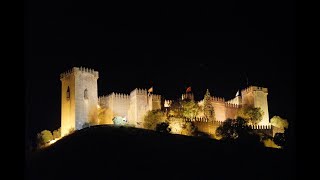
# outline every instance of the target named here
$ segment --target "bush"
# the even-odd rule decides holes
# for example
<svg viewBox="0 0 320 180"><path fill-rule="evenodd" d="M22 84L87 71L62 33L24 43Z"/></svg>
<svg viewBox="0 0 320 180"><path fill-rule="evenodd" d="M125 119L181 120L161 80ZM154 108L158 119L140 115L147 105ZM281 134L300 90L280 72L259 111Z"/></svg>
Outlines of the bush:
<svg viewBox="0 0 320 180"><path fill-rule="evenodd" d="M53 136L51 132L52 131L47 130L43 130L42 132L37 134L38 147L41 147L47 144L52 140L53 140Z"/></svg>
<svg viewBox="0 0 320 180"><path fill-rule="evenodd" d="M165 122L163 122L161 123L156 125L156 131L163 133L170 133L171 132L171 128L169 128L169 124Z"/></svg>

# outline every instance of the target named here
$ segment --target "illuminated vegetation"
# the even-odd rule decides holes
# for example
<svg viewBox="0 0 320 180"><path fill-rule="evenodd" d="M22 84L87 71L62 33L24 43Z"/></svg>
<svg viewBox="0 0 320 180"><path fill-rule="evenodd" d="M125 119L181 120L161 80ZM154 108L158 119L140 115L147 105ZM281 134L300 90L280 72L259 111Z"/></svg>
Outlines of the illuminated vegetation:
<svg viewBox="0 0 320 180"><path fill-rule="evenodd" d="M200 113L203 111L199 105L193 101L183 100L175 102L174 102L169 109L165 112L166 111L157 110L149 111L145 117L143 127L147 129L154 130L156 130L159 124L162 124L163 127L166 123L168 126L169 132L176 134L188 135L190 136L194 134L196 130L196 128L192 122L187 122L186 123L185 118L191 118L195 117Z"/></svg>
<svg viewBox="0 0 320 180"><path fill-rule="evenodd" d="M54 143L55 142L61 138L61 128L57 128L59 129L53 131L53 133L50 133L52 132L48 130L44 130L37 134L37 146L38 148L42 148Z"/></svg>
<svg viewBox="0 0 320 180"><path fill-rule="evenodd" d="M214 125L212 128L216 129L215 132L208 134L204 132L199 132L194 123L195 122L185 121L185 118L192 118L205 115L209 119L214 120L214 109L206 101L201 105L191 100L179 100L181 101L176 101L171 104L170 108L163 110L153 110L148 112L145 117L143 123L143 128L161 132L191 136L199 136L208 137L219 140L225 141L242 142L246 141L257 144L263 143L265 147L280 148L284 147L287 139L284 133L276 133L275 137L261 133L256 133L247 125L258 124L262 119L263 113L261 109L248 106L244 106L238 110L236 119L228 119L218 127ZM122 117L112 117L107 108L99 108L98 109L98 124L110 124L109 119L111 119L111 124L129 127L134 127L129 125L126 119ZM38 141L38 147L45 147L59 140L61 136L61 131L60 128L51 133L48 129L43 131L37 135ZM278 116L274 116L270 121L273 126L284 130L288 128L288 121ZM85 123L82 128L90 127L97 123ZM75 129L70 129L69 134L73 133Z"/></svg>
<svg viewBox="0 0 320 180"><path fill-rule="evenodd" d="M196 130L196 128L192 122L187 122L182 118L173 117L169 117L169 126L171 130L172 133L177 134L187 135L190 136L194 134Z"/></svg>
<svg viewBox="0 0 320 180"><path fill-rule="evenodd" d="M279 116L273 116L270 121L270 122L273 126L283 129L289 128L288 127L289 124L287 120L282 118Z"/></svg>
<svg viewBox="0 0 320 180"><path fill-rule="evenodd" d="M266 147L277 148L281 148L281 146L278 146L278 145L274 143L274 141L270 139L265 139L267 140L263 140L264 146Z"/></svg>
<svg viewBox="0 0 320 180"><path fill-rule="evenodd" d="M40 148L44 146L50 142L52 139L53 141L53 136L51 132L48 130L43 130L42 132L37 134L38 146Z"/></svg>
<svg viewBox="0 0 320 180"><path fill-rule="evenodd" d="M196 117L203 111L200 107L195 101L191 100L184 100L180 101L181 110L182 114L183 117L188 118L192 118ZM173 110L175 110L174 108Z"/></svg>
<svg viewBox="0 0 320 180"><path fill-rule="evenodd" d="M113 114L111 110L108 108L98 108L98 124L112 124L112 118L113 118L112 114Z"/></svg>
<svg viewBox="0 0 320 180"><path fill-rule="evenodd" d="M147 129L153 130L157 130L156 129L157 124L159 124L163 122L166 122L167 118L166 113L160 110L153 110L148 112L144 119L143 127Z"/></svg>
<svg viewBox="0 0 320 180"><path fill-rule="evenodd" d="M61 137L61 128L57 128L59 129L53 131L53 139L56 139Z"/></svg>
<svg viewBox="0 0 320 180"><path fill-rule="evenodd" d="M242 118L247 121L247 124L251 124L255 125L262 121L263 115L263 111L259 107L257 108L249 106L244 106L240 108L237 113L237 116Z"/></svg>

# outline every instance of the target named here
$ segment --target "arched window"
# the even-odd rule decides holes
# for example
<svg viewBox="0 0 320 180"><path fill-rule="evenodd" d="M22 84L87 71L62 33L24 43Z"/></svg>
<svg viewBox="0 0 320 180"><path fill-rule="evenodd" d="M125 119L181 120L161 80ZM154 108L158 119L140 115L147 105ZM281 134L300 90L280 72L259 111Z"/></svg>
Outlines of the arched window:
<svg viewBox="0 0 320 180"><path fill-rule="evenodd" d="M84 91L84 99L88 99L88 90L86 88Z"/></svg>
<svg viewBox="0 0 320 180"><path fill-rule="evenodd" d="M70 89L68 85L66 96L67 100L71 99L70 98Z"/></svg>
<svg viewBox="0 0 320 180"><path fill-rule="evenodd" d="M211 110L210 112L210 116L213 116L213 111Z"/></svg>

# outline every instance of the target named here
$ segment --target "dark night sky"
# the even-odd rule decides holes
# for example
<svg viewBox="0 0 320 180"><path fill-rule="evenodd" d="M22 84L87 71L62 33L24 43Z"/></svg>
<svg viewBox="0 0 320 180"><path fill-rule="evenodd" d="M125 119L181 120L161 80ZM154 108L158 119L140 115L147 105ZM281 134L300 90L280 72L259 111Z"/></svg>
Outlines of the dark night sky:
<svg viewBox="0 0 320 180"><path fill-rule="evenodd" d="M210 90L211 94L229 99L235 95L237 90L246 86L246 73L250 84L269 88L269 110L270 116L277 115L290 119L295 117L295 80L296 76L295 49L295 12L293 1L226 1L204 5L149 5L125 4L119 5L94 3L90 1L72 1L66 0L61 2L57 1L26 1L25 8L25 78L26 106L26 132L28 137L34 138L36 133L46 129L53 130L60 127L60 94L61 86L59 78L59 74L75 66L81 66L91 68L99 71L98 88L98 95L106 95L113 91L117 92L128 93L136 87L143 88L154 87L155 93L160 94L169 99L178 98L187 86L191 86L197 100L203 97L206 89Z"/></svg>

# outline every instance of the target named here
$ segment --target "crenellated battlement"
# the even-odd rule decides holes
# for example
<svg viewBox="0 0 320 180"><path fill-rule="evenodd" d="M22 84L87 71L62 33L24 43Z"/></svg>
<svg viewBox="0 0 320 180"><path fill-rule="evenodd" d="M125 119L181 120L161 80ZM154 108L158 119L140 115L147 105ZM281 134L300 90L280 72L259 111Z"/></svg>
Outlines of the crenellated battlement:
<svg viewBox="0 0 320 180"><path fill-rule="evenodd" d="M242 106L240 105L231 103L225 102L225 106L227 107L234 108L239 108Z"/></svg>
<svg viewBox="0 0 320 180"><path fill-rule="evenodd" d="M130 95L121 93L117 93L114 92L110 93L110 94L106 96L102 96L101 98L106 98L107 100L107 98L122 99L129 99L130 97Z"/></svg>
<svg viewBox="0 0 320 180"><path fill-rule="evenodd" d="M155 101L160 101L161 99L161 95L152 94L152 100Z"/></svg>
<svg viewBox="0 0 320 180"><path fill-rule="evenodd" d="M164 107L170 107L173 101L171 100L164 100Z"/></svg>
<svg viewBox="0 0 320 180"><path fill-rule="evenodd" d="M254 129L272 129L272 125L249 125L249 128Z"/></svg>
<svg viewBox="0 0 320 180"><path fill-rule="evenodd" d="M147 89L143 89L138 88L134 89L134 90L130 92L130 95L147 95Z"/></svg>
<svg viewBox="0 0 320 180"><path fill-rule="evenodd" d="M187 99L192 100L194 100L194 96L193 93L185 93L187 94L182 94L181 99L183 100Z"/></svg>
<svg viewBox="0 0 320 180"><path fill-rule="evenodd" d="M104 96L100 96L99 95L98 100L99 103L104 100L107 99L107 96L103 95Z"/></svg>
<svg viewBox="0 0 320 180"><path fill-rule="evenodd" d="M93 69L81 67L73 67L73 68L65 72L60 74L60 79L62 79L67 77L76 72L87 73L89 73L93 75L97 78L99 77L99 75L98 71L96 71Z"/></svg>
<svg viewBox="0 0 320 180"><path fill-rule="evenodd" d="M215 97L213 96L211 97L212 101L221 102L225 102L225 99L220 97Z"/></svg>
<svg viewBox="0 0 320 180"><path fill-rule="evenodd" d="M241 91L243 95L244 94L249 93L255 91L262 91L266 93L268 93L268 89L263 87L253 86L249 86L251 87L246 88Z"/></svg>
<svg viewBox="0 0 320 180"><path fill-rule="evenodd" d="M272 125L247 125L247 127L251 128L249 129L258 130L264 130L268 129L268 130L272 129ZM224 121L214 121L215 124L217 124L221 125L225 123Z"/></svg>
<svg viewBox="0 0 320 180"><path fill-rule="evenodd" d="M114 98L117 99L128 99L131 97L127 94L119 93L113 93Z"/></svg>
<svg viewBox="0 0 320 180"><path fill-rule="evenodd" d="M204 117L195 117L193 118L185 118L183 119L187 122L210 122L208 118Z"/></svg>
<svg viewBox="0 0 320 180"><path fill-rule="evenodd" d="M224 124L226 122L224 121L218 121L216 120L212 122L215 123L213 124L219 125L219 126Z"/></svg>

